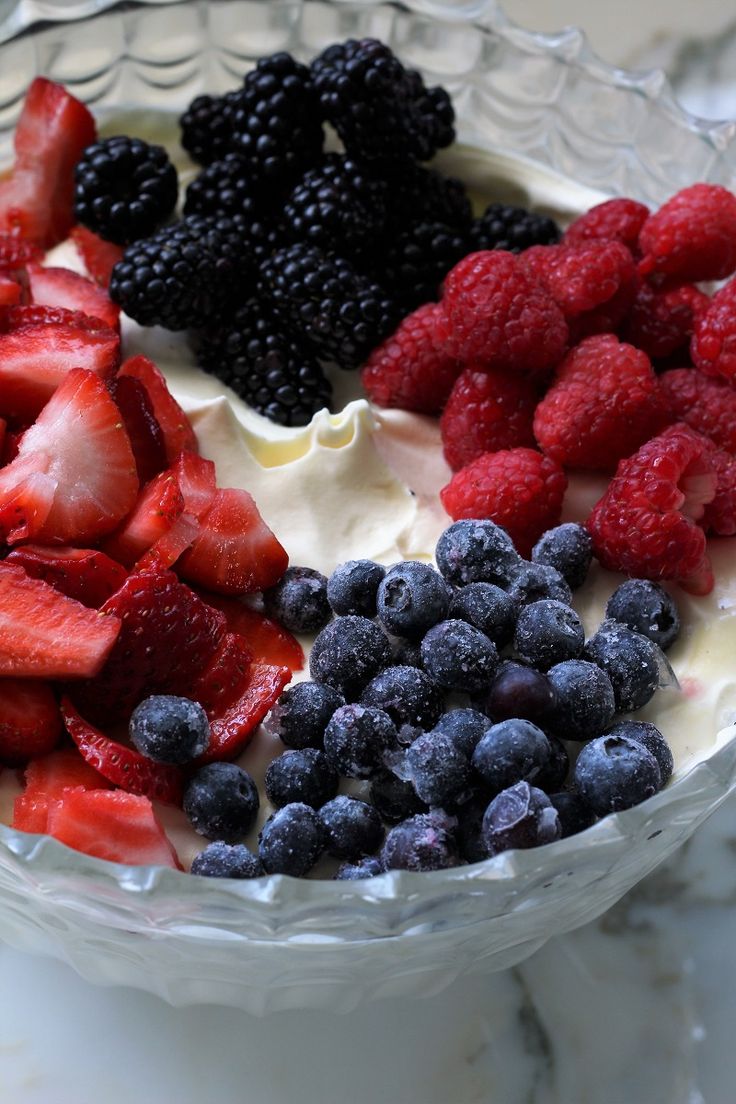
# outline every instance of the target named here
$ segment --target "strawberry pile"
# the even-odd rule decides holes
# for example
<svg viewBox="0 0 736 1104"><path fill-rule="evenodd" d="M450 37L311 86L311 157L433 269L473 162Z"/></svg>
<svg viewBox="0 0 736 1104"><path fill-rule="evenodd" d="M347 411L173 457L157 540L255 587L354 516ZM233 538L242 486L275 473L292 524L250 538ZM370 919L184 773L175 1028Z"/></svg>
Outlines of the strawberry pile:
<svg viewBox="0 0 736 1104"><path fill-rule="evenodd" d="M525 556L541 533L559 520L568 471L600 471L615 477L587 520L597 557L608 568L642 578L675 580L692 593L708 594L714 582L706 547L706 535L736 535L736 197L722 186L700 183L681 191L654 213L628 197L601 203L573 222L559 244L535 245L515 255L496 248L465 256L447 275L440 302L418 308L370 357L361 374L368 396L379 405L438 415L445 458L456 473L440 494L452 519L482 517L506 527ZM697 283L730 278L712 297Z"/></svg>

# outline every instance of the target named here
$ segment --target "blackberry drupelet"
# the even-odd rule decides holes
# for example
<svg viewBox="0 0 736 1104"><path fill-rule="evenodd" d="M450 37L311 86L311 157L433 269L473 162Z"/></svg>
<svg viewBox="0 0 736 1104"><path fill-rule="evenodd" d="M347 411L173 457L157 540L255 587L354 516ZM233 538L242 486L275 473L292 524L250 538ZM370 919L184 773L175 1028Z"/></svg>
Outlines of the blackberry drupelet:
<svg viewBox="0 0 736 1104"><path fill-rule="evenodd" d="M560 229L552 219L524 208L498 203L491 203L479 218L475 219L470 231L471 251L500 249L516 253L534 245L556 244L560 238Z"/></svg>
<svg viewBox="0 0 736 1104"><path fill-rule="evenodd" d="M200 95L194 99L179 120L181 131L181 144L194 160L203 165L208 165L225 155L229 149L232 131L229 113L230 96L222 96Z"/></svg>
<svg viewBox="0 0 736 1104"><path fill-rule="evenodd" d="M466 235L473 223L472 208L465 184L457 178L445 176L436 170L417 164L405 163L393 169L388 165L381 174L389 189L388 227L392 231L400 229L410 222L438 222Z"/></svg>
<svg viewBox="0 0 736 1104"><path fill-rule="evenodd" d="M388 241L372 273L391 296L407 310L412 310L424 303L438 299L442 282L449 271L469 250L467 236L441 222L421 221L404 227Z"/></svg>
<svg viewBox="0 0 736 1104"><path fill-rule="evenodd" d="M184 205L184 214L241 216L249 223L255 220L265 204L263 199L259 199L254 183L248 173L247 164L239 154L229 153L222 158L209 164L195 177L187 187Z"/></svg>
<svg viewBox="0 0 736 1104"><path fill-rule="evenodd" d="M375 245L376 238L382 235L386 220L387 187L384 182L372 176L357 162L343 154L329 153L319 165L305 173L286 200L283 213L290 241L308 243L350 259L358 259Z"/></svg>
<svg viewBox="0 0 736 1104"><path fill-rule="evenodd" d="M117 136L101 140L86 148L75 168L74 212L77 221L107 240L123 245L149 235L172 214L177 201L178 187L176 171L163 147L125 136Z"/></svg>

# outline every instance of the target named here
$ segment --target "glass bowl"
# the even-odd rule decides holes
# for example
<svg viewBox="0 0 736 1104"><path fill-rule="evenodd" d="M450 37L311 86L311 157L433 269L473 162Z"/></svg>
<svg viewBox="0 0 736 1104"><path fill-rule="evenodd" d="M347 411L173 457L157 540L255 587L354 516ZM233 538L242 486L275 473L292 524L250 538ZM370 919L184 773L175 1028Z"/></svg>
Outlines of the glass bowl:
<svg viewBox="0 0 736 1104"><path fill-rule="evenodd" d="M307 1007L346 1010L367 999L435 993L465 971L496 971L522 960L552 936L586 923L606 910L684 841L736 786L736 730L729 728L661 793L643 805L601 821L582 834L537 850L505 853L483 863L429 874L392 872L364 882L323 882L274 876L249 882L220 882L153 867L126 867L83 856L46 837L28 835L0 826L0 937L16 947L60 956L92 982L135 986L176 1004L221 1003L255 1012ZM661 73L632 74L612 69L593 56L579 30L541 36L512 26L493 0L408 0L404 3L346 2L335 0L236 0L135 3L28 1L0 7L0 159L11 158L12 132L28 82L38 73L60 81L100 112L116 107L180 110L197 93L231 88L260 55L285 48L307 59L330 41L369 35L383 38L434 83L442 82L454 97L462 142L494 152L496 162L521 195L530 194L537 173L557 182L560 195L628 194L654 205L696 178L729 185L735 176L734 125L704 123L679 109Z"/></svg>

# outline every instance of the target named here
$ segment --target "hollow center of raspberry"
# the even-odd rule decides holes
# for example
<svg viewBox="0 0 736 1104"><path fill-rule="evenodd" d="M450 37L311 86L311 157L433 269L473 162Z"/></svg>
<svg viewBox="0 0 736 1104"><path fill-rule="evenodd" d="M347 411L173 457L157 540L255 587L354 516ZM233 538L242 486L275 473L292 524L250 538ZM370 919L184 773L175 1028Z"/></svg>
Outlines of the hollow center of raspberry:
<svg viewBox="0 0 736 1104"><path fill-rule="evenodd" d="M713 469L705 458L701 457L690 462L683 472L678 482L678 488L683 496L683 501L679 508L681 513L694 521L698 521L703 515L706 505L713 500L716 492L717 476Z"/></svg>

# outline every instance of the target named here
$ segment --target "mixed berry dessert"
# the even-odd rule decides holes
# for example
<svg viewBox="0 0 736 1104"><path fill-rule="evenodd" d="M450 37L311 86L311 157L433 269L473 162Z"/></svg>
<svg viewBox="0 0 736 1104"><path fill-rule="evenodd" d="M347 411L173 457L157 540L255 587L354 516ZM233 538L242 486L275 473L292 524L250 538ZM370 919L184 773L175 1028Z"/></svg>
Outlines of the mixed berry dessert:
<svg viewBox="0 0 736 1104"><path fill-rule="evenodd" d="M694 184L653 212L631 198L605 201L577 214L526 209L483 193L485 163L454 148L453 105L376 39L333 44L307 65L283 53L262 59L232 93L198 97L158 144L112 130L99 135L90 112L58 84L34 80L16 132L14 168L0 184L0 585L4 596L0 651L0 817L20 830L47 833L78 850L123 863L157 863L212 877L253 878L267 873L360 880L392 869L437 870L555 841L655 795L736 717L736 679L724 665L736 642L733 537L736 533L736 298L736 197L718 185Z"/></svg>

